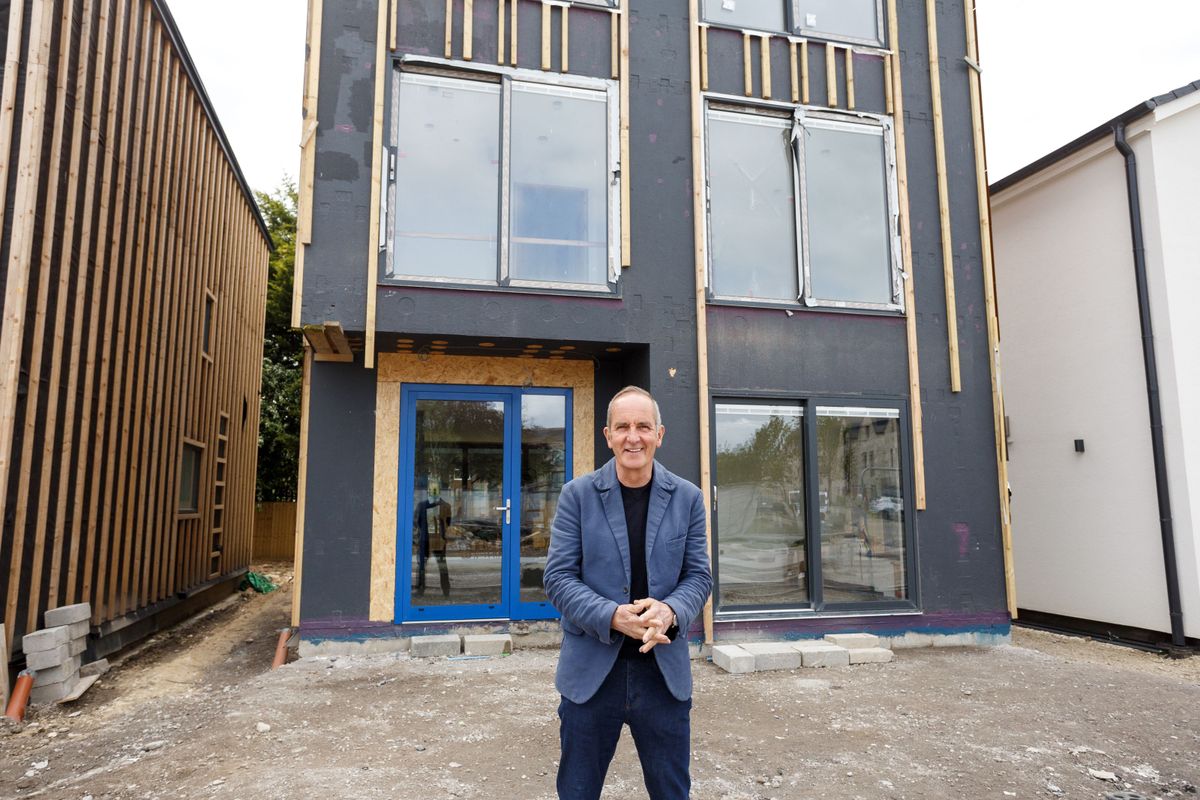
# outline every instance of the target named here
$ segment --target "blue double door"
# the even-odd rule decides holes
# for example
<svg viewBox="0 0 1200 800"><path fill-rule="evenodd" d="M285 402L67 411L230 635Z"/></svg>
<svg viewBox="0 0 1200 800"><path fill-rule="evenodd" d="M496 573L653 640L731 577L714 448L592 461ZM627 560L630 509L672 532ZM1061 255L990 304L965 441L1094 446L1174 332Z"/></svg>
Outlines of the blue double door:
<svg viewBox="0 0 1200 800"><path fill-rule="evenodd" d="M542 619L557 616L541 586L553 518L562 485L572 477L571 390L407 384L402 388L398 522L396 618L403 622L485 619Z"/></svg>

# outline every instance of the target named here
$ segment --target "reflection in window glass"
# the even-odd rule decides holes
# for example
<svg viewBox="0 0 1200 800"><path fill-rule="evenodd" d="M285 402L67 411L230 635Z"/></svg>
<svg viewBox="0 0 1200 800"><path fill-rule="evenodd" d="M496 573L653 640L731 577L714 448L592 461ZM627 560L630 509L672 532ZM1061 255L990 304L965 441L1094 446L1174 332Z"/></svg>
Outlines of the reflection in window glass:
<svg viewBox="0 0 1200 800"><path fill-rule="evenodd" d="M717 509L716 517L718 594L720 606L785 606L807 602L804 461L802 441L802 410L799 406L732 404L717 404L715 418L716 443Z"/></svg>
<svg viewBox="0 0 1200 800"><path fill-rule="evenodd" d="M735 27L769 31L785 31L785 9L783 0L703 0L703 16L706 21Z"/></svg>
<svg viewBox="0 0 1200 800"><path fill-rule="evenodd" d="M707 130L708 142L709 218L713 293L719 296L795 302L798 296L794 185L789 141L791 121L710 110Z"/></svg>
<svg viewBox="0 0 1200 800"><path fill-rule="evenodd" d="M822 524L821 547L821 573L825 603L836 603L907 599L908 591L903 530L904 506L900 465L899 411L892 409L842 408L818 407L816 413L818 474Z"/></svg>
<svg viewBox="0 0 1200 800"><path fill-rule="evenodd" d="M413 471L413 496L411 602L412 606L499 604L501 600L503 515L504 497L504 405L501 401L421 399L417 401Z"/></svg>
<svg viewBox="0 0 1200 800"><path fill-rule="evenodd" d="M804 128L805 181L807 205L807 226L811 296L821 300L882 304L892 303L891 266L886 164L882 128L862 125L831 128L815 126L811 120Z"/></svg>
<svg viewBox="0 0 1200 800"><path fill-rule="evenodd" d="M606 285L608 168L607 163L607 96L600 92L556 90L514 83L512 91L511 177L511 230L510 271L514 280L544 281Z"/></svg>
<svg viewBox="0 0 1200 800"><path fill-rule="evenodd" d="M833 39L845 39L873 43L881 43L879 24L879 0L793 0L794 25L797 30Z"/></svg>
<svg viewBox="0 0 1200 800"><path fill-rule="evenodd" d="M548 602L543 587L543 576L552 523L562 487L572 476L567 474L566 429L566 398L562 395L546 395L526 394L521 398L522 418L521 451L520 602Z"/></svg>
<svg viewBox="0 0 1200 800"><path fill-rule="evenodd" d="M398 103L398 135L396 159L395 273L400 275L496 281L497 267L500 85L402 73Z"/></svg>

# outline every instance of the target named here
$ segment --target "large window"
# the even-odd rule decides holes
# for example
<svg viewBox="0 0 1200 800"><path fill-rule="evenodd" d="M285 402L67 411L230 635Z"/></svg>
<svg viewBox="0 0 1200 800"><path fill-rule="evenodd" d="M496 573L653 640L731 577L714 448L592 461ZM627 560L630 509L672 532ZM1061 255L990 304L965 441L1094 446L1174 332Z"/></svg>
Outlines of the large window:
<svg viewBox="0 0 1200 800"><path fill-rule="evenodd" d="M385 278L494 286L554 287L608 291L615 282L619 255L612 233L617 206L613 108L610 88L602 82L595 88L542 84L516 79L510 74L483 74L467 78L404 72L397 77L392 237Z"/></svg>
<svg viewBox="0 0 1200 800"><path fill-rule="evenodd" d="M800 401L729 400L715 403L715 539L716 603L722 613L759 613L792 609L913 608L909 576L912 555L907 543L904 445L899 406L810 405Z"/></svg>
<svg viewBox="0 0 1200 800"><path fill-rule="evenodd" d="M882 0L703 0L703 13L705 21L726 26L772 32L784 32L824 39L876 46L883 46L883 15Z"/></svg>
<svg viewBox="0 0 1200 800"><path fill-rule="evenodd" d="M890 122L882 117L815 112L801 108L792 113L710 104L706 118L706 160L708 179L709 286L713 297L736 300L889 310L902 310L894 153Z"/></svg>

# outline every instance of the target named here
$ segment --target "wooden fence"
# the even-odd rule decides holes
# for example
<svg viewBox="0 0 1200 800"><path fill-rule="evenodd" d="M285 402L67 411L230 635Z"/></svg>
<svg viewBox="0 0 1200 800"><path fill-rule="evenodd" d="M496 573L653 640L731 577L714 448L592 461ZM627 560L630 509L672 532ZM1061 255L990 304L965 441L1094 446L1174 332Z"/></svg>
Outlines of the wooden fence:
<svg viewBox="0 0 1200 800"><path fill-rule="evenodd" d="M256 506L253 542L253 560L258 561L293 561L295 556L296 502L264 502Z"/></svg>

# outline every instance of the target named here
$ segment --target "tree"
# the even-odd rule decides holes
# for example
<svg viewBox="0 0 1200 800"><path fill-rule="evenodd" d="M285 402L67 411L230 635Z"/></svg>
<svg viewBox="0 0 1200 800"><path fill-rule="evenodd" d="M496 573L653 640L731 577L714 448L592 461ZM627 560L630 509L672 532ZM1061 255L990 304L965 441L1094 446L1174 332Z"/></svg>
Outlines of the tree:
<svg viewBox="0 0 1200 800"><path fill-rule="evenodd" d="M297 192L294 184L286 178L272 194L256 192L256 199L276 248L270 257L264 337L257 485L257 501L283 501L295 499L299 459L300 404L303 350L301 334L291 328L291 309L295 250Z"/></svg>

